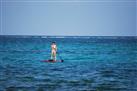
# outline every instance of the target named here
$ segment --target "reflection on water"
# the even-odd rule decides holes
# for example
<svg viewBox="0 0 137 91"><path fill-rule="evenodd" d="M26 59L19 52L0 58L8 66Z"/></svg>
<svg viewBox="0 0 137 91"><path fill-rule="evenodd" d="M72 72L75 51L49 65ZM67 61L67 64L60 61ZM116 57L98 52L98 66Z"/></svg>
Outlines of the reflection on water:
<svg viewBox="0 0 137 91"><path fill-rule="evenodd" d="M5 91L3 90L10 91L137 91L137 39L128 39L124 38L120 39L116 38L117 39L104 39L98 38L100 39L77 38L73 39L69 38L49 38L45 39L41 38L7 38L9 37L4 38L0 37L0 91ZM58 51L62 57L66 61L63 63L46 63L41 61L50 58L50 45L51 41L56 41L58 46ZM58 59L59 61L59 56Z"/></svg>

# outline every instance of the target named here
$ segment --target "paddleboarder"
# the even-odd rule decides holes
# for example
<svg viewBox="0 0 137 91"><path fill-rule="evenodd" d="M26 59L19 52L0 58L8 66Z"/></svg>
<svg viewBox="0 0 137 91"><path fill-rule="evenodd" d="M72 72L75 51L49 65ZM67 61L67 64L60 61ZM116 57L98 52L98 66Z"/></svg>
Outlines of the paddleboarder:
<svg viewBox="0 0 137 91"><path fill-rule="evenodd" d="M55 42L52 42L51 47L51 60L52 60L56 61L56 57L57 47Z"/></svg>

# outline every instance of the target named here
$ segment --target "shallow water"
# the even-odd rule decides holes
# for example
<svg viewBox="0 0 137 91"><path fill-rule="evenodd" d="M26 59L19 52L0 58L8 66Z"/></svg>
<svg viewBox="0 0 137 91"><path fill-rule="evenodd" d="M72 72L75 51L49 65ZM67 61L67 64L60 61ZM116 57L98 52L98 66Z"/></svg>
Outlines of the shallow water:
<svg viewBox="0 0 137 91"><path fill-rule="evenodd" d="M137 91L137 39L131 38L130 39L125 37L119 39L119 38L114 39L109 37L106 39L102 37L98 38L40 38L27 38L17 37L19 38L13 37L2 37L1 35L0 40L0 91ZM41 61L50 58L50 45L52 41L56 41L58 48L58 52L64 61L63 63L47 63ZM59 54L57 59L60 60Z"/></svg>

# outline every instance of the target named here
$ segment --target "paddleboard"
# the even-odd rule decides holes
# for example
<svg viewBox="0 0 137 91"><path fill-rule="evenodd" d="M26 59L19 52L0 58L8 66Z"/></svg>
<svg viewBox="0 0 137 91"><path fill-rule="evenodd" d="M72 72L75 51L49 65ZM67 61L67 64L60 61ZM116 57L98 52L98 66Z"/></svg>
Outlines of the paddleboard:
<svg viewBox="0 0 137 91"><path fill-rule="evenodd" d="M44 60L41 62L47 62L54 63L59 62L63 62L63 60L55 60L57 61L53 60L49 59L50 60Z"/></svg>

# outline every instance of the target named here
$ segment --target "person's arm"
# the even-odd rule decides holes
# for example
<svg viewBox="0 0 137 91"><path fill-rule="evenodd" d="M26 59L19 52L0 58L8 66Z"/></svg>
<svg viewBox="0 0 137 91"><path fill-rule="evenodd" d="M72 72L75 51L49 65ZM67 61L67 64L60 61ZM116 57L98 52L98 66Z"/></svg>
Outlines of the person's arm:
<svg viewBox="0 0 137 91"><path fill-rule="evenodd" d="M57 46L55 47L56 49L56 53L57 51Z"/></svg>

